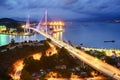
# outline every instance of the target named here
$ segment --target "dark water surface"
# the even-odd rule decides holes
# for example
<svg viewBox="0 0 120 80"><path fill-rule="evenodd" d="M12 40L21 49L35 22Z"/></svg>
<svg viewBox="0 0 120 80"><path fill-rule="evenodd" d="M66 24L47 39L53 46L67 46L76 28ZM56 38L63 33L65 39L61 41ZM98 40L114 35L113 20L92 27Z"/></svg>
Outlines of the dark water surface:
<svg viewBox="0 0 120 80"><path fill-rule="evenodd" d="M76 23L72 24L69 26L65 27L65 31L63 36L64 40L69 40L74 44L78 45L83 44L85 46L91 47L106 48L119 48L120 50L120 23L116 23L102 22L86 22L82 23ZM112 41L110 40L115 40L115 43L110 42L104 43L104 41Z"/></svg>
<svg viewBox="0 0 120 80"><path fill-rule="evenodd" d="M116 48L120 49L120 23L116 23L104 22L83 22L81 23L74 23L70 24L72 23L66 25L65 30L63 34L63 40L67 41L71 41L72 44L78 45L83 44L83 46L93 47L102 48ZM8 44L13 37L17 43L18 42L19 42L27 40L37 40L35 39L39 40L44 39L44 37L38 34L36 34L33 36L27 37L29 36L16 36L6 35L0 34L0 46ZM112 40L116 41L114 43L110 42L106 42L106 43L103 41L110 41Z"/></svg>

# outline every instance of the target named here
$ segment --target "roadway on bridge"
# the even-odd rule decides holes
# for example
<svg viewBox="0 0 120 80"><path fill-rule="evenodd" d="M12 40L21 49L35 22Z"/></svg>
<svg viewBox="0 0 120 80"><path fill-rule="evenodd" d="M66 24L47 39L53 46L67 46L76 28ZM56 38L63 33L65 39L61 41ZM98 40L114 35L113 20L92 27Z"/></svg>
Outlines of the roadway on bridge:
<svg viewBox="0 0 120 80"><path fill-rule="evenodd" d="M120 80L120 70L108 64L103 62L100 60L96 60L96 58L87 54L87 53L81 50L79 50L64 42L56 39L51 36L48 34L42 31L38 30L34 28L30 28L32 27L29 28L39 33L45 37L51 39L57 46L62 47L63 47L69 51L71 55L75 56L76 57L87 64L92 67L98 71L99 71L115 79Z"/></svg>

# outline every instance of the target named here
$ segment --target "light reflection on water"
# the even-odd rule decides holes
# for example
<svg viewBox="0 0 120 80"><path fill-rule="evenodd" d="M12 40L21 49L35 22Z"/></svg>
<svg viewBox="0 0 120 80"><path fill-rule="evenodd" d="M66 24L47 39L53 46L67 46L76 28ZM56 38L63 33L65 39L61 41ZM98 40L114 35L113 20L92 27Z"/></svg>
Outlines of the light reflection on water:
<svg viewBox="0 0 120 80"><path fill-rule="evenodd" d="M120 32L120 23L106 22L83 22L81 23L80 21L79 23L75 23L71 24L70 25L65 27L65 32L63 34L63 39L68 41L69 40L70 40L72 44L78 45L83 44L83 46L90 47L105 48L115 48L120 49L120 34L119 36ZM108 43L104 43L104 41L109 41L111 40L115 40L115 43L110 42Z"/></svg>
<svg viewBox="0 0 120 80"><path fill-rule="evenodd" d="M43 40L44 38L44 37L38 34L37 34L30 36L18 36L8 35L0 34L0 46L5 45L11 42L11 39L14 39L16 43L17 42L20 42L32 40Z"/></svg>
<svg viewBox="0 0 120 80"><path fill-rule="evenodd" d="M69 39L72 43L73 44L78 45L83 44L83 46L91 47L104 48L116 48L120 49L120 35L119 37L120 31L120 23L116 23L104 22L85 22L81 23L76 23L70 24L68 25L67 23L65 29L63 33L63 38L61 38L65 41L69 41ZM44 37L38 34L36 34L32 36L18 36L4 35L0 34L0 46L3 45L8 44L13 37L17 43L18 42L33 40L41 40L45 39ZM109 40L107 41L111 40L115 40L115 43L105 43L103 42ZM56 36L58 36L57 34Z"/></svg>
<svg viewBox="0 0 120 80"><path fill-rule="evenodd" d="M0 47L2 45L6 45L4 44L8 43L8 38L7 40L8 36L6 35L0 35Z"/></svg>

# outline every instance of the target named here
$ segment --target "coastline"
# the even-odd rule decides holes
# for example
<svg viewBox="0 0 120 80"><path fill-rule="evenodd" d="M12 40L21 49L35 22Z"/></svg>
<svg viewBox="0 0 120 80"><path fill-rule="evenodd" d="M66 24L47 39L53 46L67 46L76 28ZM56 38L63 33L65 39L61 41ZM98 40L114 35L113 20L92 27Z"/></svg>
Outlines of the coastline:
<svg viewBox="0 0 120 80"><path fill-rule="evenodd" d="M23 33L25 32L17 33L6 33L0 32L0 34L10 35L17 36L31 36L35 34L33 33Z"/></svg>

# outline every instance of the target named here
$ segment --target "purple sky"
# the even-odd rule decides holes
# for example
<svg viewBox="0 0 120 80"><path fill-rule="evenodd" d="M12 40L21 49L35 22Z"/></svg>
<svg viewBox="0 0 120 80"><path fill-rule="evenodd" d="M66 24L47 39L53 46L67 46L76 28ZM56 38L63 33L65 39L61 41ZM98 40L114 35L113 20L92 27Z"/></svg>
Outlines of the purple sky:
<svg viewBox="0 0 120 80"><path fill-rule="evenodd" d="M48 14L51 18L55 19L55 18L59 19L72 20L105 20L116 19L120 19L120 0L0 0L0 18L8 17L9 18L23 19L27 17L27 15L31 15L29 16L32 17L30 18L39 20L43 15L46 9L48 10Z"/></svg>

